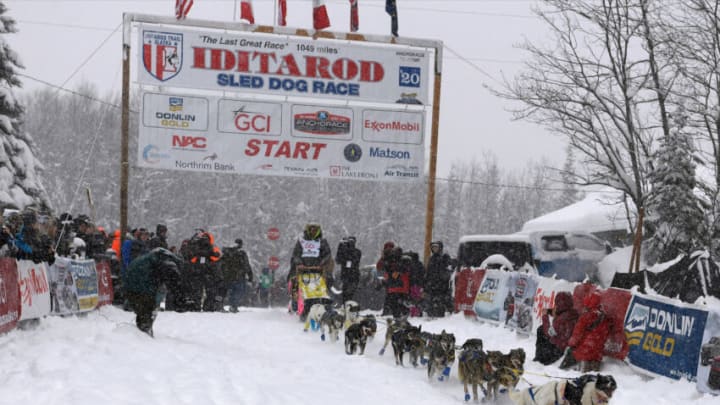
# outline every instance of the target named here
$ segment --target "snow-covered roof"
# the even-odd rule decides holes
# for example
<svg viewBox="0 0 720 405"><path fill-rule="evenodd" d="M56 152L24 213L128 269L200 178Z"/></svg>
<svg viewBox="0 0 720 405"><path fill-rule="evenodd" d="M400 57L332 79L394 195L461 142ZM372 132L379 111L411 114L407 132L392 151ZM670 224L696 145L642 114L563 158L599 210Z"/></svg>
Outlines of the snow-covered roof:
<svg viewBox="0 0 720 405"><path fill-rule="evenodd" d="M628 231L628 226L624 204L621 201L621 195L617 192L594 192L588 194L583 200L528 221L523 225L522 232L527 232L545 230L566 231L570 232L577 231L592 232L590 233L623 230Z"/></svg>
<svg viewBox="0 0 720 405"><path fill-rule="evenodd" d="M486 234L472 235L466 235L461 237L459 243L471 242L483 242L487 241L506 242L529 242L530 238L528 234L520 233L515 233L517 234L499 235Z"/></svg>

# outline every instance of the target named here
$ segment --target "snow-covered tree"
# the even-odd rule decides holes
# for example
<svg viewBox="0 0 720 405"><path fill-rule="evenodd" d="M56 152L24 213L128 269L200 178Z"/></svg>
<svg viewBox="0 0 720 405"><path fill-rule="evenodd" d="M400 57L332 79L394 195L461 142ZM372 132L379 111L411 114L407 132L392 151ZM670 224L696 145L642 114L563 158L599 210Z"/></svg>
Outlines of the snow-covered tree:
<svg viewBox="0 0 720 405"><path fill-rule="evenodd" d="M695 193L696 181L695 175L696 165L694 159L693 146L689 135L681 130L677 130L669 137L663 140L654 158L654 170L650 172L649 177L653 190L652 196L648 202L649 215L645 226L651 230L653 235L649 245L652 257L657 257L659 261L666 261L675 257L680 253L689 253L692 248L696 247L697 241L701 238L704 215L702 205Z"/></svg>
<svg viewBox="0 0 720 405"><path fill-rule="evenodd" d="M39 177L39 173L43 168L34 155L32 138L21 130L24 108L15 97L13 88L20 87L21 83L15 70L23 67L17 54L11 49L6 40L6 35L16 32L15 21L4 14L7 10L4 4L0 1L0 146L0 206L20 209L30 206L46 208L48 203L44 188Z"/></svg>

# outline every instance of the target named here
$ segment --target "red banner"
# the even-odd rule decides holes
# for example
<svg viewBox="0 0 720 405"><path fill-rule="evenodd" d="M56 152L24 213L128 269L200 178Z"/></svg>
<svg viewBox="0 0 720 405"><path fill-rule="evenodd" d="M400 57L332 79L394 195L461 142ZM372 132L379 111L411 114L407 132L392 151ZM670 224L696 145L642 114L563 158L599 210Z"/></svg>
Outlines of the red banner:
<svg viewBox="0 0 720 405"><path fill-rule="evenodd" d="M468 267L464 267L455 275L455 312L463 311L465 315L476 315L473 307L476 295L484 277L485 273L485 269L473 269Z"/></svg>
<svg viewBox="0 0 720 405"><path fill-rule="evenodd" d="M584 283L576 287L573 294L573 298L575 307L581 315L584 310L583 300L588 295L594 291L598 291L601 295L601 303L607 313L612 319L610 333L604 348L604 355L620 359L624 359L627 355L629 350L625 335L624 326L625 316L632 297L630 291L614 288L603 290L592 284Z"/></svg>
<svg viewBox="0 0 720 405"><path fill-rule="evenodd" d="M98 292L98 307L105 305L112 305L114 298L114 293L112 284L111 271L109 263L103 260L101 261L96 261L95 266L97 274Z"/></svg>
<svg viewBox="0 0 720 405"><path fill-rule="evenodd" d="M18 281L17 262L12 258L0 258L0 333L4 333L13 329L16 325L20 315L20 291L18 285Z"/></svg>

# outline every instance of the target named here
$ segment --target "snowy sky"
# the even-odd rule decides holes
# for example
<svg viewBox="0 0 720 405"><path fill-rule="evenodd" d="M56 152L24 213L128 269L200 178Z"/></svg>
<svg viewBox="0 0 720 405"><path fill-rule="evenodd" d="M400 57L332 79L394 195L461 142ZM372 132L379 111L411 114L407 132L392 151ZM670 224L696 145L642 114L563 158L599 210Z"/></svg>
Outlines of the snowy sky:
<svg viewBox="0 0 720 405"><path fill-rule="evenodd" d="M528 123L512 122L508 103L491 95L484 85L496 86L503 76L510 78L522 67L523 53L514 47L525 38L541 39L545 31L543 25L531 14L532 0L398 0L400 35L404 36L440 40L445 44L444 54L438 165L438 175L446 175L453 161L460 160L482 159L481 150L489 150L497 156L503 168L522 168L529 161L545 156L559 167L564 159L564 140ZM5 0L9 15L18 21L19 33L7 38L26 65L25 75L71 89L84 80L92 81L102 92L120 91L121 55L121 24L123 11L170 16L174 13L174 0ZM384 0L361 0L360 5L360 33L388 35L390 22L384 11ZM189 17L233 22L235 0L196 0ZM311 28L311 0L288 0L288 26ZM348 31L349 9L347 0L326 0L332 25L330 31ZM273 20L273 0L254 0L256 23L270 25ZM38 89L45 85L23 77L26 89Z"/></svg>
<svg viewBox="0 0 720 405"><path fill-rule="evenodd" d="M448 382L428 381L425 368L400 367L395 365L390 347L383 357L379 355L386 328L380 323L376 338L369 343L364 356L346 356L342 342L322 342L316 332L302 332L302 324L283 308L265 309L243 309L238 313L160 313L155 325L155 340L135 329L133 314L113 307L106 307L82 317L47 317L36 330L15 330L0 336L0 404L143 404L332 405L401 404L423 405L462 404L464 393L454 364ZM531 361L534 354L534 339L520 338L508 329L466 320L459 314L444 319L414 321L424 330L438 333L443 329L455 334L458 344L471 337L483 339L486 350L507 350L522 346L528 355L525 377L518 388L579 375L573 371L563 371L554 366L545 367ZM610 405L648 404L659 405L693 404L700 405L717 404L718 398L697 393L694 383L661 378L651 379L636 374L622 362L607 359L601 372L615 376L618 386ZM506 396L495 403L506 405L513 404Z"/></svg>

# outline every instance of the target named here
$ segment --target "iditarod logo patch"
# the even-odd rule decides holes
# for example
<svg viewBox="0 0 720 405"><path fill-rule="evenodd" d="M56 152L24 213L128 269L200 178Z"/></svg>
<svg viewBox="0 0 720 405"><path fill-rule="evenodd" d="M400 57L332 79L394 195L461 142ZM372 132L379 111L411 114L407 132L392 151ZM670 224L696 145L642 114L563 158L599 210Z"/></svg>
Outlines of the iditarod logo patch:
<svg viewBox="0 0 720 405"><path fill-rule="evenodd" d="M181 70L183 59L182 44L183 46L183 34L167 32L149 31L143 31L143 63L145 68L152 76L161 81L166 81L176 76Z"/></svg>

